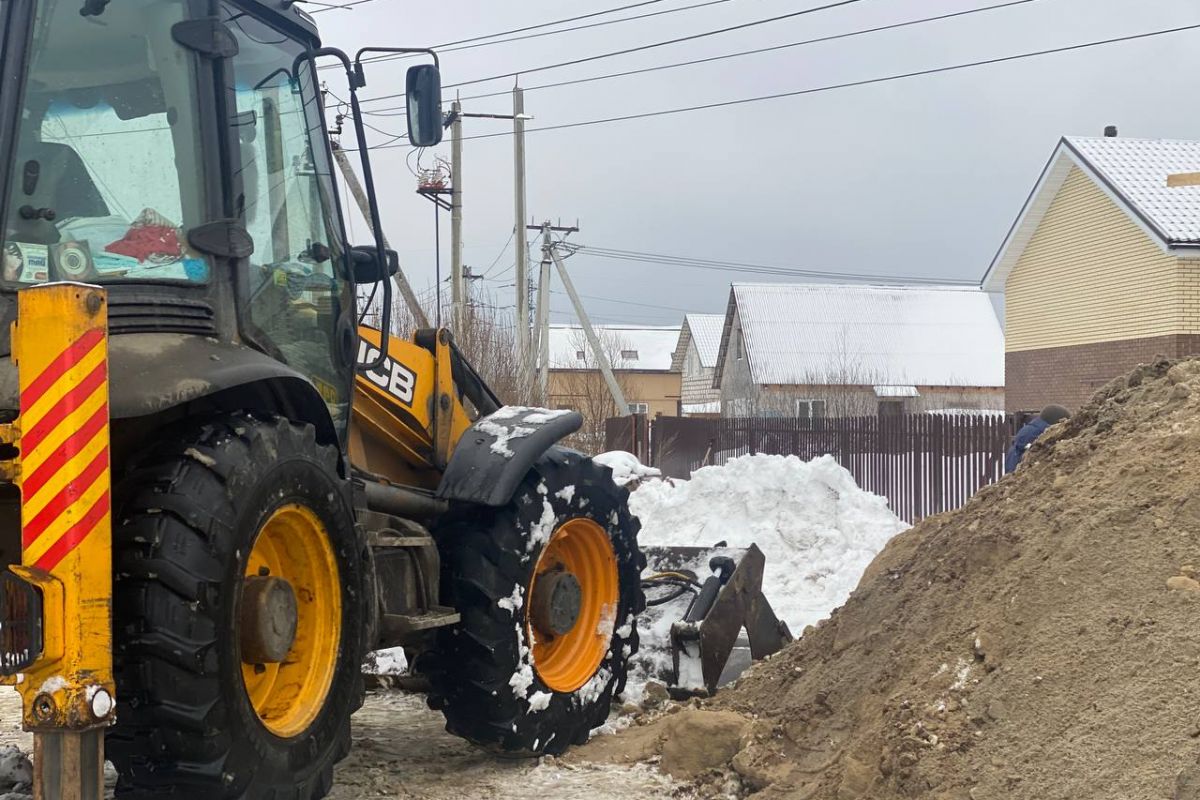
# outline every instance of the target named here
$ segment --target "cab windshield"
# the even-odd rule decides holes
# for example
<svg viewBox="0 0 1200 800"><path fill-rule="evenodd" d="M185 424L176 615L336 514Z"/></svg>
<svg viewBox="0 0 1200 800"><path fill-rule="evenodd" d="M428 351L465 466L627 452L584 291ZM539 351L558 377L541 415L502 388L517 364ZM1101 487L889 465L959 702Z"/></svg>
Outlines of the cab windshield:
<svg viewBox="0 0 1200 800"><path fill-rule="evenodd" d="M188 247L187 230L205 222L198 119L195 112L196 56L173 41L172 27L186 18L188 3L177 0L124 0L107 4L83 0L39 0L31 50L32 54L4 232L2 282L10 287L56 280L80 280L98 283L132 281L207 282L210 268L204 256Z"/></svg>

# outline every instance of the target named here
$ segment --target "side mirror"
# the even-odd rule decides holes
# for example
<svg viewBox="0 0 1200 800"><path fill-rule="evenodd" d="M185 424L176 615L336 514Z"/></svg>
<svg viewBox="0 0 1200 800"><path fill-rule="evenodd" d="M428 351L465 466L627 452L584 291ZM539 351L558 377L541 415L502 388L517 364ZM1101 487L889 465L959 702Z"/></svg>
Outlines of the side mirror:
<svg viewBox="0 0 1200 800"><path fill-rule="evenodd" d="M441 80L439 67L429 64L423 64L409 68L406 75L406 98L409 140L411 145L417 147L430 147L441 143L443 133L441 103Z"/></svg>
<svg viewBox="0 0 1200 800"><path fill-rule="evenodd" d="M388 249L384 251L384 258L380 257L379 251L373 246L356 246L351 249L355 283L362 285L368 285L378 283L398 273L399 267L398 253L394 250Z"/></svg>

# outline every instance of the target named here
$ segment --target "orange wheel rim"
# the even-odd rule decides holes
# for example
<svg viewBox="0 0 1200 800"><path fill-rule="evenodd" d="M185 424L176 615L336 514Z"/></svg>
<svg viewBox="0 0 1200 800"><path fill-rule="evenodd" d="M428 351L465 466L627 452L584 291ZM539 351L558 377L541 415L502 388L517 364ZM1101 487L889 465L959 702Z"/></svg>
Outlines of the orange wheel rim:
<svg viewBox="0 0 1200 800"><path fill-rule="evenodd" d="M615 620L619 591L616 555L605 529L589 518L575 518L560 524L544 547L535 565L526 596L532 603L536 597L539 578L555 570L564 570L574 576L580 589L578 617L570 630L557 636L547 634L531 625L529 612L526 616L526 635L532 643L532 659L534 668L545 685L556 692L573 692L587 683L597 671L610 645Z"/></svg>
<svg viewBox="0 0 1200 800"><path fill-rule="evenodd" d="M241 666L244 685L254 711L264 726L276 736L286 738L301 734L311 725L325 705L337 666L342 623L340 578L335 555L324 525L310 509L298 504L291 504L277 509L260 528L247 561L245 576L269 575L287 580L296 595L297 619L295 638L284 660L278 663L256 664L243 662Z"/></svg>

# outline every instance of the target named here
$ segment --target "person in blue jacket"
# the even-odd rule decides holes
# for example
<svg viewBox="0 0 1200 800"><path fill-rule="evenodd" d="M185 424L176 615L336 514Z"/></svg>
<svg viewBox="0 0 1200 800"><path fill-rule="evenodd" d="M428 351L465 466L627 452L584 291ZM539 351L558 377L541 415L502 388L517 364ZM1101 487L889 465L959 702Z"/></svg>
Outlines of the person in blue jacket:
<svg viewBox="0 0 1200 800"><path fill-rule="evenodd" d="M1007 453L1005 461L1005 473L1012 473L1017 467L1026 452L1034 442L1040 436L1052 425L1068 418L1070 414L1066 408L1058 405L1047 405L1040 414L1022 427L1015 437L1012 444Z"/></svg>

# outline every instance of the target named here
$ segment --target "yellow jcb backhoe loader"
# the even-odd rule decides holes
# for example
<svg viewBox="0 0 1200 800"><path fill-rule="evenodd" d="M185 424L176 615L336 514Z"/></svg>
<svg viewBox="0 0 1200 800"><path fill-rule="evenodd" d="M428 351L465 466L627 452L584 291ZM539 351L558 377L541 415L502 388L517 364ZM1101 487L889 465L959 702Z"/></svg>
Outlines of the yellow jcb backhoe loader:
<svg viewBox="0 0 1200 800"><path fill-rule="evenodd" d="M367 48L353 57L321 45L313 21L291 0L0 0L0 667L0 682L15 684L23 697L23 725L35 733L35 798L47 800L99 800L105 755L117 766L118 797L301 800L324 797L350 744L350 716L363 702L362 658L377 648L404 647L451 731L493 751L522 755L558 754L603 722L639 647L637 617L645 608L636 522L608 469L556 443L581 425L578 413L502 406L444 330L418 330L406 341L360 325L369 291L389 332L396 254L386 250L358 96L374 54L421 55L429 61L407 71L408 134L414 147L438 144L443 124L438 56L427 49ZM702 553L664 553L670 570L645 582L671 592L655 603L678 602L667 678L682 691L713 691L744 627L754 656L775 652L788 637L761 595L762 554L751 547L739 563L722 553L702 583ZM320 86L319 61L345 71L371 226L372 244L350 247L336 186Z"/></svg>
<svg viewBox="0 0 1200 800"><path fill-rule="evenodd" d="M376 287L388 331L395 255L385 249L356 91L365 85L364 57L322 47L311 19L289 0L0 0L0 355L0 566L0 674L24 696L24 725L36 732L37 793L43 797L97 797L103 752L117 767L119 797L319 799L331 789L333 766L350 748L350 716L363 703L362 659L372 649L402 645L414 660L450 730L488 749L526 755L561 752L604 720L638 644L636 617L643 607L636 523L608 470L555 443L581 424L576 412L502 407L444 330L422 330L406 341L360 327L359 290ZM318 60L345 70L375 239L367 248L348 245L322 106ZM442 136L437 56L407 74L410 141L430 147Z"/></svg>

